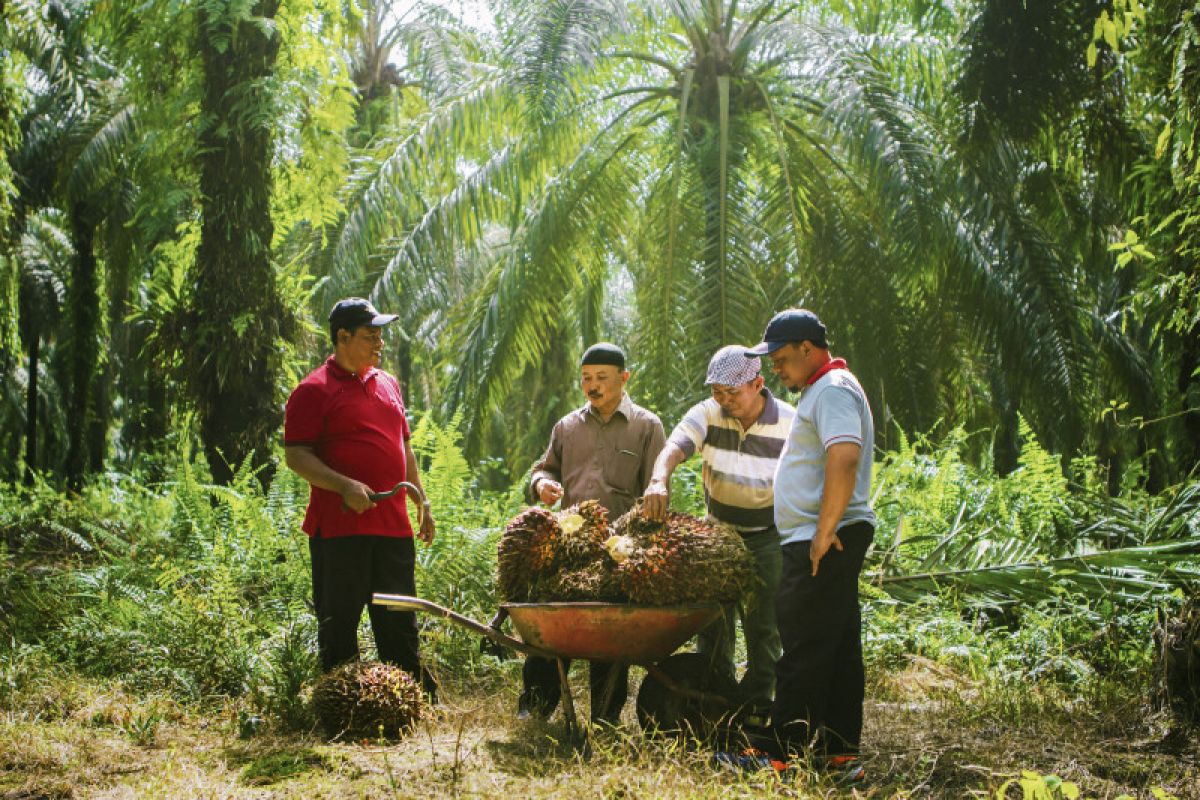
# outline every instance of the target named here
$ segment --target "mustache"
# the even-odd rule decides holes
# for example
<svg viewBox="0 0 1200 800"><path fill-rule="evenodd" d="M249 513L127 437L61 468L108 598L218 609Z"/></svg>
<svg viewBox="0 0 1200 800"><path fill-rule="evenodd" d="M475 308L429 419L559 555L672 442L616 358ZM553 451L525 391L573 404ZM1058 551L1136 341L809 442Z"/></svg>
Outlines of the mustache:
<svg viewBox="0 0 1200 800"><path fill-rule="evenodd" d="M597 390L590 390L586 395L590 398L600 397L602 394L602 392Z"/></svg>

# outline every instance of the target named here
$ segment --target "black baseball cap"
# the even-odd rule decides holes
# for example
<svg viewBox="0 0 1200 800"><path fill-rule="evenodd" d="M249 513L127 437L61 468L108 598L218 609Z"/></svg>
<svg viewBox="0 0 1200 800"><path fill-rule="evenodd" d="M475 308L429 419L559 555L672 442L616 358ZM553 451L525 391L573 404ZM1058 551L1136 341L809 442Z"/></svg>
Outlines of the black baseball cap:
<svg viewBox="0 0 1200 800"><path fill-rule="evenodd" d="M745 351L747 357L767 355L792 342L810 341L818 347L827 348L826 327L814 313L805 309L787 309L776 314L767 324L761 342L756 346Z"/></svg>
<svg viewBox="0 0 1200 800"><path fill-rule="evenodd" d="M361 326L384 326L396 320L399 315L395 314L381 314L367 299L351 297L340 300L334 305L329 314L330 331L332 336L336 337L336 333L340 328L352 331Z"/></svg>

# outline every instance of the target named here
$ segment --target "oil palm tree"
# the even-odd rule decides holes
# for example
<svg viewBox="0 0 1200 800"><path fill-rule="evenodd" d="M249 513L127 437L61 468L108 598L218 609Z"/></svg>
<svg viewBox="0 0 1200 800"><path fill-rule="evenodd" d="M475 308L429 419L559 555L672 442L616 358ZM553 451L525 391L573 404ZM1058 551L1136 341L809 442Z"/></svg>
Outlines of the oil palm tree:
<svg viewBox="0 0 1200 800"><path fill-rule="evenodd" d="M818 308L839 334L836 343L870 379L883 416L896 415L909 427L924 427L950 410L965 419L989 418L992 397L986 376L996 371L1049 440L1071 448L1082 440L1092 320L1072 302L1073 256L1048 231L1029 204L1010 190L1023 165L1002 136L986 151L963 148L959 112L947 79L950 30L918 31L899 13L878 12L841 20L822 7L687 0L627 5L596 0L524 3L523 25L501 66L469 84L396 142L352 208L342 239L342 261L374 253L383 263L372 290L380 297L427 296L454 333L445 361L451 400L494 409L508 397L525 369L555 347L579 348L598 292L627 284L620 301L638 310L634 351L651 405L669 413L695 398L707 354L724 342L753 340L773 310L805 302ZM478 279L470 301L456 304L446 290L447 263ZM956 410L941 387L963 387L977 394ZM402 223L379 237L384 214ZM1038 387L1018 378L1039 374Z"/></svg>
<svg viewBox="0 0 1200 800"><path fill-rule="evenodd" d="M72 270L66 283L67 329L60 338L66 362L61 383L67 392L67 451L64 469L70 485L79 486L86 472L101 468L105 454L109 411L106 402L96 403L97 395L107 400L106 382L100 378L107 351L105 323L103 240L124 237L131 207L122 201L126 160L135 130L133 107L123 98L120 79L89 34L90 10L83 4L56 1L45 6L18 2L14 8L17 23L11 33L12 46L26 58L26 78L35 89L24 115L20 148L10 154L20 192L11 229L19 236L29 212L53 205L63 209L73 246Z"/></svg>

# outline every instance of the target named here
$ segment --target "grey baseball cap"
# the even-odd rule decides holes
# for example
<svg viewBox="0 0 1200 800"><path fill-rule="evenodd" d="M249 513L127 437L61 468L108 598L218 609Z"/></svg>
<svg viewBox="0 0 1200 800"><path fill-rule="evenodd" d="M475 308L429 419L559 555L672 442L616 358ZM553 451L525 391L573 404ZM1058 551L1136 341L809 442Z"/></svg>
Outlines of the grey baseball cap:
<svg viewBox="0 0 1200 800"><path fill-rule="evenodd" d="M745 355L746 347L739 345L728 345L718 350L709 361L705 385L717 384L727 386L739 386L749 382L759 375L761 363L757 358L749 358Z"/></svg>

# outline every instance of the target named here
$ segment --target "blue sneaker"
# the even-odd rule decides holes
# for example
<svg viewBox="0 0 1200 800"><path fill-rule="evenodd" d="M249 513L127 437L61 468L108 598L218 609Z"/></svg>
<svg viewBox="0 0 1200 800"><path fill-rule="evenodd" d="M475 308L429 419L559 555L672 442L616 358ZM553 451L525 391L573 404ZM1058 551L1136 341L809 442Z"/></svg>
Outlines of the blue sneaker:
<svg viewBox="0 0 1200 800"><path fill-rule="evenodd" d="M853 755L828 756L822 765L822 771L831 776L836 784L840 786L850 786L860 784L866 780L866 771L858 756Z"/></svg>
<svg viewBox="0 0 1200 800"><path fill-rule="evenodd" d="M782 776L790 771L790 766L785 762L777 759L773 759L763 751L752 747L744 749L740 754L728 751L719 751L714 754L713 760L717 765L730 767L744 772L771 771L777 775Z"/></svg>

